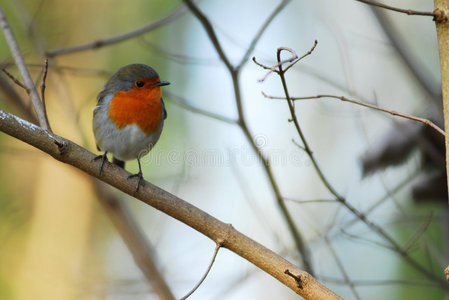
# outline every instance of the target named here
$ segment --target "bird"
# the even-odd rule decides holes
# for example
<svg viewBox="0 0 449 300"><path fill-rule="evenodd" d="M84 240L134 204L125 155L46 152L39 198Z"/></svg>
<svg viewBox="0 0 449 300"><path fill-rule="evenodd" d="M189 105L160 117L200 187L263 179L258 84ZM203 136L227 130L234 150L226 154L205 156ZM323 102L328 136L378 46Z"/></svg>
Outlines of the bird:
<svg viewBox="0 0 449 300"><path fill-rule="evenodd" d="M122 67L111 76L97 96L97 104L93 110L93 130L98 151L105 152L93 159L102 161L98 170L101 175L108 153L113 153L112 163L124 168L127 160L138 159L139 173L128 176L128 180L136 176L138 180L134 193L138 192L140 186L144 185L143 177L140 159L152 149L160 137L167 114L162 96L162 87L170 84L169 82L160 80L159 74L150 66L143 64L131 64Z"/></svg>

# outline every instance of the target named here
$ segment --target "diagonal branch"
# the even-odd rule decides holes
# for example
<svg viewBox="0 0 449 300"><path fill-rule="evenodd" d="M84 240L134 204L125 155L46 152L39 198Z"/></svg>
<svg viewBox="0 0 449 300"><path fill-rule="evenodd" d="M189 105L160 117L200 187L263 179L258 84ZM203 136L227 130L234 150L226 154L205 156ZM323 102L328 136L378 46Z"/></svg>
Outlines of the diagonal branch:
<svg viewBox="0 0 449 300"><path fill-rule="evenodd" d="M205 235L215 242L244 258L280 281L298 294L307 299L340 299L338 296L322 285L308 273L299 269L288 261L236 230L229 224L224 223L196 207L181 199L150 183L145 181L145 185L134 195L135 198L159 210L180 221ZM101 175L98 174L98 163L93 163L94 154L74 143L4 111L0 109L0 131L25 142L62 162L72 165L88 174L101 180L132 196L136 185L133 181L128 180L130 173L125 170L107 162ZM284 273L287 269L292 271L301 278L303 285L300 289L293 279Z"/></svg>

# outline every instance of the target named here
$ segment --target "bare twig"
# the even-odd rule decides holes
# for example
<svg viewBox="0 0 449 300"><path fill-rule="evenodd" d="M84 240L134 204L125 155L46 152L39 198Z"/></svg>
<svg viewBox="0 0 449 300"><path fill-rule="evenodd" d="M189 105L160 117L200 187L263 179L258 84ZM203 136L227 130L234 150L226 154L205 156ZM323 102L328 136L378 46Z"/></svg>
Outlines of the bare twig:
<svg viewBox="0 0 449 300"><path fill-rule="evenodd" d="M61 55L83 51L102 47L120 42L129 39L136 37L154 30L159 28L175 20L187 12L186 6L182 5L168 15L155 21L133 30L114 36L108 38L87 43L76 46L51 50L46 52L46 57L53 57Z"/></svg>
<svg viewBox="0 0 449 300"><path fill-rule="evenodd" d="M281 47L278 49L282 49L284 51L290 52L292 56L288 58L277 63L270 67L262 65L262 64L256 61L255 57L253 57L253 61L260 66L264 68L269 70L269 72L260 79L257 81L261 82L265 81L268 76L272 73L274 72L278 73L279 71L276 69L281 65L282 65L286 63L295 62L293 61L297 60L298 56L294 50L290 48L285 47Z"/></svg>
<svg viewBox="0 0 449 300"><path fill-rule="evenodd" d="M418 11L409 9L403 9L391 6L376 2L372 1L364 0L354 0L356 1L364 3L373 6L379 7L385 9L394 11L410 15L427 16L436 17L436 14L433 12Z"/></svg>
<svg viewBox="0 0 449 300"><path fill-rule="evenodd" d="M45 96L46 82L48 70L48 58L46 58L44 64L44 68L42 81L41 88L41 97L44 111L45 115L45 118L48 120L47 110Z"/></svg>
<svg viewBox="0 0 449 300"><path fill-rule="evenodd" d="M40 98L38 94L34 83L28 70L26 66L18 45L16 40L10 27L2 7L0 5L0 27L1 27L7 43L14 58L17 67L19 71L24 82L24 85L29 93L35 111L39 121L40 126L46 130L51 130L45 113L43 105Z"/></svg>
<svg viewBox="0 0 449 300"><path fill-rule="evenodd" d="M396 116L408 119L415 121L420 122L434 129L442 135L445 136L445 132L433 122L427 119L416 117L390 110L378 107L374 105L347 98L348 97L341 96L321 94L321 95L308 96L300 97L291 97L290 99L293 101L300 100L304 100L324 98L329 98L338 99L344 102L347 102L362 106L383 112ZM265 97L271 99L279 99L286 100L286 97L278 97L270 96L262 92Z"/></svg>
<svg viewBox="0 0 449 300"><path fill-rule="evenodd" d="M290 64L285 68L284 72L286 72L297 63L306 57L312 54L316 47L319 41L315 40L313 45L311 49L303 55L300 57L295 61Z"/></svg>
<svg viewBox="0 0 449 300"><path fill-rule="evenodd" d="M239 80L240 71L244 64L242 63L236 67L233 66L224 52L212 26L209 20L191 0L183 0L202 25L206 32L218 55L226 67L231 76L234 89L234 95L238 113L238 124L244 135L262 163L266 174L268 178L278 205L288 226L290 232L303 261L305 270L313 275L312 261L310 251L295 223L286 206L278 185L274 177L272 169L269 161L255 142L246 122L245 114L242 103L242 98ZM262 34L267 27L265 24L259 32L254 38L250 48L254 48L256 43ZM243 57L251 55L248 52ZM269 20L275 17L270 15ZM275 12L279 12L281 10L275 9ZM279 6L284 6L282 1Z"/></svg>
<svg viewBox="0 0 449 300"><path fill-rule="evenodd" d="M29 92L25 85L24 84L5 69L3 67L2 71L17 85L22 88L29 94Z"/></svg>
<svg viewBox="0 0 449 300"><path fill-rule="evenodd" d="M219 250L221 247L222 246L218 243L217 242L216 247L213 256L209 265L205 273L200 280L195 286L192 290L179 300L184 300L191 296L199 287L203 282L206 278L212 267L214 263Z"/></svg>
<svg viewBox="0 0 449 300"><path fill-rule="evenodd" d="M42 151L47 153L62 162L72 165L88 174L101 180L132 196L153 207L173 217L207 236L217 243L251 262L277 279L297 293L307 299L341 299L318 282L309 274L301 270L281 257L236 230L230 225L222 222L185 201L146 181L144 186L140 188L137 194L134 193L135 184L127 179L131 174L125 170L107 162L101 176L98 171L98 164L92 162L95 155L75 143L47 131L13 115L0 110L0 131L21 140ZM296 274L300 274L303 279L303 288L299 289L289 276L283 273L287 269L292 270Z"/></svg>

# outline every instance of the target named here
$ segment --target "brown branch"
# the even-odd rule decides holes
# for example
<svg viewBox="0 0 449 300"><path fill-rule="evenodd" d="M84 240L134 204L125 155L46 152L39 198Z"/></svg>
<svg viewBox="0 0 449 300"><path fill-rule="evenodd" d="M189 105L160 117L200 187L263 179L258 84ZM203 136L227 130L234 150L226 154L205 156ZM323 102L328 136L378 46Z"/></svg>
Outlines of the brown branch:
<svg viewBox="0 0 449 300"><path fill-rule="evenodd" d="M416 117L390 110L378 107L374 105L347 98L343 96L329 95L322 94L320 95L309 96L299 97L291 97L290 99L294 101L299 100L304 100L324 98L329 98L338 99L344 102L347 102L362 106L383 112L396 116L408 119L415 121L420 122L434 129L442 135L445 136L445 132L433 122L427 119ZM267 95L262 92L265 97L271 99L281 99L286 100L286 97L276 97Z"/></svg>
<svg viewBox="0 0 449 300"><path fill-rule="evenodd" d="M173 217L205 235L217 243L249 261L277 279L297 293L307 299L340 299L338 296L322 285L308 273L299 269L295 266L270 250L234 229L231 225L222 222L185 201L146 181L144 185L133 197ZM0 131L21 140L63 162L72 165L88 174L101 180L132 196L135 188L135 182L127 179L131 174L125 170L107 162L100 176L98 171L99 165L92 160L97 156L74 143L4 111L0 110ZM300 290L293 279L284 273L287 268L296 274L300 274L304 287Z"/></svg>
<svg viewBox="0 0 449 300"><path fill-rule="evenodd" d="M121 42L125 40L133 38L157 29L175 20L185 14L187 11L186 7L182 5L168 15L155 21L133 30L120 34L104 39L98 40L91 42L75 46L65 48L61 48L48 51L45 53L47 57L52 57L78 52L99 48L113 44Z"/></svg>
<svg viewBox="0 0 449 300"><path fill-rule="evenodd" d="M436 13L433 12L419 11L408 9L403 9L391 6L376 2L372 1L364 0L354 0L356 1L364 3L373 6L381 8L398 12L410 15L427 16L436 17Z"/></svg>
<svg viewBox="0 0 449 300"><path fill-rule="evenodd" d="M2 7L0 5L0 26L3 32L5 38L20 74L24 82L24 85L30 96L30 98L39 121L40 126L45 129L51 131L41 100L38 94L34 83L28 70L26 66L18 45L16 40L7 20Z"/></svg>
<svg viewBox="0 0 449 300"><path fill-rule="evenodd" d="M203 282L205 280L213 265L217 256L218 252L221 247L221 245L219 244L217 244L211 261L205 273L200 280L195 286L192 290L179 300L184 300L191 296L199 287Z"/></svg>

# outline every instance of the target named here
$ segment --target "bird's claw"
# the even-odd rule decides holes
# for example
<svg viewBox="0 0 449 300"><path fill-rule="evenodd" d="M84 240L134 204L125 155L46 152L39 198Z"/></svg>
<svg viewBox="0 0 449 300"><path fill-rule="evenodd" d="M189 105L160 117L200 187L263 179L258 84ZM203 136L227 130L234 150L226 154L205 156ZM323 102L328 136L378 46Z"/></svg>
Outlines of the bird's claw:
<svg viewBox="0 0 449 300"><path fill-rule="evenodd" d="M105 162L106 161L108 161L109 162L106 155L107 153L106 151L104 154L100 155L97 156L92 159L92 162L96 161L100 159L101 159L101 164L99 170L99 175L101 175Z"/></svg>
<svg viewBox="0 0 449 300"><path fill-rule="evenodd" d="M142 172L137 172L139 173L128 176L128 180L135 177L138 177L138 182L135 189L134 193L135 195L138 191L140 186L144 187L145 183Z"/></svg>

